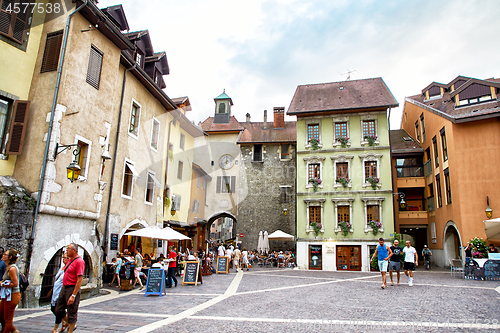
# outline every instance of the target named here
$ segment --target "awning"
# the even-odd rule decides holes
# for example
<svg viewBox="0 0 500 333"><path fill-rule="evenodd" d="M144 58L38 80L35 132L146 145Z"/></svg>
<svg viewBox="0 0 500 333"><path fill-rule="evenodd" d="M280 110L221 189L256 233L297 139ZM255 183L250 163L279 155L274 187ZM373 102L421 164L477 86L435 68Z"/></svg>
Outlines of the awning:
<svg viewBox="0 0 500 333"><path fill-rule="evenodd" d="M127 167L131 170L132 173L134 178L139 179L137 180L141 179L139 174L135 168L131 163L127 162L126 163Z"/></svg>
<svg viewBox="0 0 500 333"><path fill-rule="evenodd" d="M484 222L486 235L488 240L493 240L500 241L500 218L494 218L496 219L491 219L483 221Z"/></svg>
<svg viewBox="0 0 500 333"><path fill-rule="evenodd" d="M270 240L279 240L288 241L292 241L294 240L294 236L286 233L280 230L276 230L276 231L269 235L268 238Z"/></svg>
<svg viewBox="0 0 500 333"><path fill-rule="evenodd" d="M161 187L161 184L156 178L153 174L149 173L149 176L153 179L155 186L160 187Z"/></svg>

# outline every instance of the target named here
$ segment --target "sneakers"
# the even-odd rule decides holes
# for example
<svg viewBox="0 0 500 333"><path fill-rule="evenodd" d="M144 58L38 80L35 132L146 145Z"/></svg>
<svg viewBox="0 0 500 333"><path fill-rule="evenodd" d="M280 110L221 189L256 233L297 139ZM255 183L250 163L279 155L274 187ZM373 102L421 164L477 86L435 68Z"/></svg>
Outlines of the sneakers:
<svg viewBox="0 0 500 333"><path fill-rule="evenodd" d="M138 289L141 290L145 289L144 288L144 286L142 286Z"/></svg>
<svg viewBox="0 0 500 333"><path fill-rule="evenodd" d="M409 281L408 285L411 287L413 286L413 278L410 278Z"/></svg>

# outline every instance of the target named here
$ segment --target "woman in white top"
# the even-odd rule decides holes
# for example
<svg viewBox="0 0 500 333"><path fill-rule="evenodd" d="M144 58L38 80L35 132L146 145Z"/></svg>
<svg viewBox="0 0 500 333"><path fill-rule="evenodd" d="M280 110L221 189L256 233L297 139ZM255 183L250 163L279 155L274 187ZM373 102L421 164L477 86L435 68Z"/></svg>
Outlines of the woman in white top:
<svg viewBox="0 0 500 333"><path fill-rule="evenodd" d="M242 255L242 268L243 270L243 266L246 265L247 271L249 270L249 264L248 255L248 251L245 249L247 248L243 248Z"/></svg>

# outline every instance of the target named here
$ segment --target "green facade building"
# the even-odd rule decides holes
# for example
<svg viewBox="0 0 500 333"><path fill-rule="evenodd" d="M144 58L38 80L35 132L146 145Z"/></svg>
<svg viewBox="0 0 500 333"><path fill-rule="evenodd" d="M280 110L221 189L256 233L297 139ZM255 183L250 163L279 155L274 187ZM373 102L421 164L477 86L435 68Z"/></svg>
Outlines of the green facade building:
<svg viewBox="0 0 500 333"><path fill-rule="evenodd" d="M369 79L298 86L290 105L287 114L297 116L297 261L299 268L331 270L359 270L368 271L370 267L369 254L374 251L380 237L389 239L394 232L393 211L393 199L388 116L391 108L399 105L381 77Z"/></svg>

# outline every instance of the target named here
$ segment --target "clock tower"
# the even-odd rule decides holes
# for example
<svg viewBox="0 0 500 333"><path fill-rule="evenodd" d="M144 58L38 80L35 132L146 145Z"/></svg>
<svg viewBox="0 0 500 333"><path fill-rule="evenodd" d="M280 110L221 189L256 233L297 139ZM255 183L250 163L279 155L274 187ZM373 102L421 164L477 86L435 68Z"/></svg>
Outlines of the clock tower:
<svg viewBox="0 0 500 333"><path fill-rule="evenodd" d="M223 92L223 93L218 96L214 98L215 104L215 108L214 123L227 124L228 124L231 116L231 107L233 104L232 100L225 92L225 88Z"/></svg>

